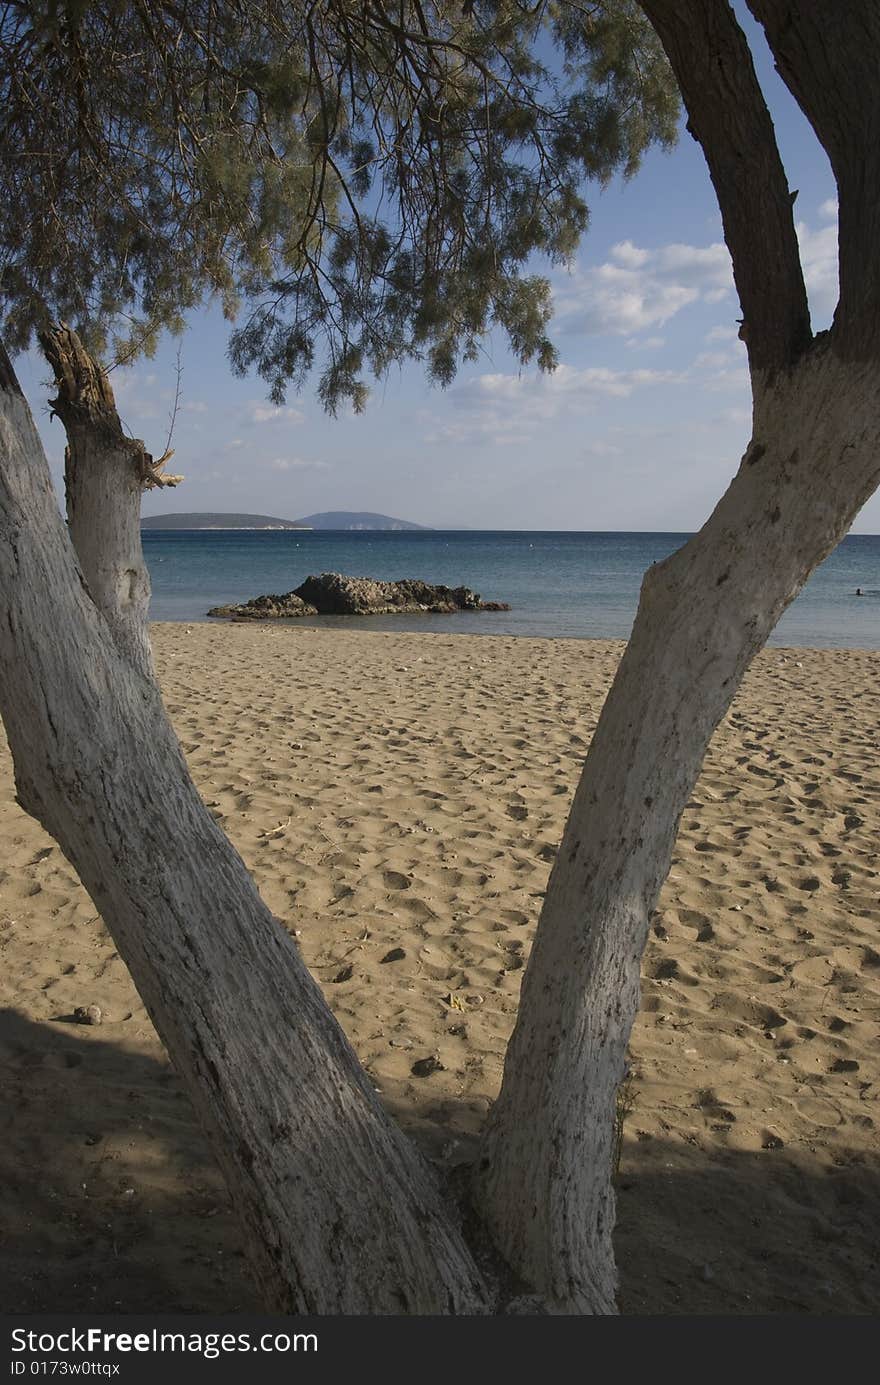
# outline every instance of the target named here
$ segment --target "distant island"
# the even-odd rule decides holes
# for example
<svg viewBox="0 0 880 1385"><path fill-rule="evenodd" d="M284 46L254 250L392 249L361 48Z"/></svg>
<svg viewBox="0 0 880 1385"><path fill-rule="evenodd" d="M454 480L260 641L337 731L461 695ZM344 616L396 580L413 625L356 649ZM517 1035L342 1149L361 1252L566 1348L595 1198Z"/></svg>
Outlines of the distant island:
<svg viewBox="0 0 880 1385"><path fill-rule="evenodd" d="M181 512L141 518L141 528L152 530L240 529L263 530L330 529L349 530L423 530L425 526L377 513L337 511L320 513L293 520L257 514L217 512Z"/></svg>
<svg viewBox="0 0 880 1385"><path fill-rule="evenodd" d="M332 511L313 514L295 521L296 526L318 529L361 530L425 530L427 526L377 513L364 512Z"/></svg>
<svg viewBox="0 0 880 1385"><path fill-rule="evenodd" d="M307 523L257 514L240 513L181 512L141 518L141 528L169 530L186 529L292 529L309 527Z"/></svg>

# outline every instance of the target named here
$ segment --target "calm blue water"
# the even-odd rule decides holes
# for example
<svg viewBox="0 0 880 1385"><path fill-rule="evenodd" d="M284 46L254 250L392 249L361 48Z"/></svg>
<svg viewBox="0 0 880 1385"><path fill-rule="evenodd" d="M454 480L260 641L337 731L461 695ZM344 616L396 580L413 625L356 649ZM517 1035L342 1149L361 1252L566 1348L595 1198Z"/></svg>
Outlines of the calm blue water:
<svg viewBox="0 0 880 1385"><path fill-rule="evenodd" d="M210 606L292 590L309 575L329 571L388 579L412 577L449 585L467 584L486 599L510 602L510 613L462 613L454 615L314 618L307 623L360 628L585 638L627 638L630 632L644 569L680 547L687 534L607 533L399 531L145 531L142 540L153 583L152 619L170 621L201 621ZM826 647L880 648L880 536L849 536L816 572L770 638L774 644ZM858 586L867 594L854 596Z"/></svg>

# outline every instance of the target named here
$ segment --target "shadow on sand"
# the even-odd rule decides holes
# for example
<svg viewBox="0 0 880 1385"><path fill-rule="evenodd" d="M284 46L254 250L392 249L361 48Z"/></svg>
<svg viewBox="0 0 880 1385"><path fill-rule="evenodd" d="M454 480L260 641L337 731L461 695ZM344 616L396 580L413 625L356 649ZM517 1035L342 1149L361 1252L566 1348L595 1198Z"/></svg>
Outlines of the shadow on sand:
<svg viewBox="0 0 880 1385"><path fill-rule="evenodd" d="M216 1168L174 1070L109 1038L106 1029L85 1029L65 1021L36 1025L14 1010L0 1010L0 1080L5 1118L0 1154L0 1299L6 1312L241 1312L261 1309L241 1252L240 1237ZM629 1139L626 1143L618 1194L621 1310L629 1314L876 1314L880 1309L880 1169L840 1157L840 1164L824 1172L788 1150L725 1154L723 1161L687 1144ZM402 1113L421 1144L438 1155L458 1126L466 1152L476 1112L429 1108Z"/></svg>

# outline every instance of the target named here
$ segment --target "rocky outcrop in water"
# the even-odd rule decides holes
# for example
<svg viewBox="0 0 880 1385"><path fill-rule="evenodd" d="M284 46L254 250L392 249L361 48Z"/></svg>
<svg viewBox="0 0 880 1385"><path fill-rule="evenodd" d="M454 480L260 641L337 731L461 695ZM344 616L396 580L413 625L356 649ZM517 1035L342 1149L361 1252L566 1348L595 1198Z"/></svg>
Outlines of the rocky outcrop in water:
<svg viewBox="0 0 880 1385"><path fill-rule="evenodd" d="M499 603L484 603L478 594L465 587L450 588L413 579L390 581L348 577L337 573L326 573L316 577L310 576L295 592L303 601L314 606L320 614L389 614L403 612L451 612L465 610L503 609Z"/></svg>
<svg viewBox="0 0 880 1385"><path fill-rule="evenodd" d="M212 608L207 615L236 619L260 620L320 614L343 615L441 613L461 611L497 611L510 609L506 603L483 602L479 594L463 586L455 588L429 584L417 579L386 581L346 576L338 573L325 573L318 576L310 576L294 591L281 595L263 595L245 603Z"/></svg>
<svg viewBox="0 0 880 1385"><path fill-rule="evenodd" d="M317 614L316 608L305 603L293 592L279 595L264 594L245 603L214 607L207 612L208 616L232 618L238 620L262 620L278 618L289 618Z"/></svg>

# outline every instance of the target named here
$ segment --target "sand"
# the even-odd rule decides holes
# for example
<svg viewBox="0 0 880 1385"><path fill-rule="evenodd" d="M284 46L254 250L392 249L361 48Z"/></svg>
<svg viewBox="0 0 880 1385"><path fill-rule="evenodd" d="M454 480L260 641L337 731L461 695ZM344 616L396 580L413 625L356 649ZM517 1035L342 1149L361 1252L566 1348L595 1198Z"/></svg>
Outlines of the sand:
<svg viewBox="0 0 880 1385"><path fill-rule="evenodd" d="M771 649L759 657L714 742L683 823L644 961L642 1009L631 1041L632 1076L618 1183L621 1311L632 1314L876 1313L880 1307L880 1191L877 1159L880 993L880 770L877 763L878 653ZM541 898L581 764L622 644L456 636L439 633L424 635L264 626L156 625L153 635L164 695L199 788L252 870L269 905L297 934L304 954L387 1103L435 1159L466 1159L495 1092ZM244 1311L258 1307L220 1179L172 1069L102 922L56 845L15 805L11 761L0 749L0 1007L0 1062L5 1110L0 1162L0 1300L9 1311ZM100 1006L100 1026L70 1023L74 1008ZM435 1054L443 1067L418 1079L412 1063Z"/></svg>

